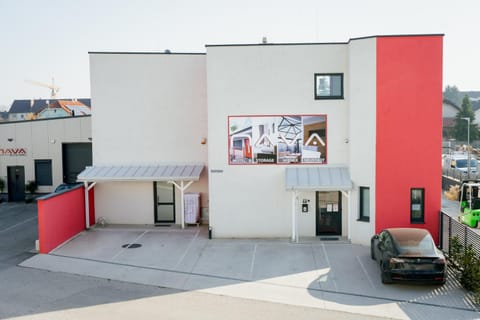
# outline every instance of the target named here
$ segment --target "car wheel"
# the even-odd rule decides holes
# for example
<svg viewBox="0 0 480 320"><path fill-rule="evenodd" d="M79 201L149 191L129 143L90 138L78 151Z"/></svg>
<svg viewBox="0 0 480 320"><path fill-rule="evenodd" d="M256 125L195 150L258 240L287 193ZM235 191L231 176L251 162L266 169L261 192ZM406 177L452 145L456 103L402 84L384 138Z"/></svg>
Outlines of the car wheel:
<svg viewBox="0 0 480 320"><path fill-rule="evenodd" d="M388 273L384 270L383 263L381 266L381 280L383 284L391 284L392 282L391 277L386 274Z"/></svg>

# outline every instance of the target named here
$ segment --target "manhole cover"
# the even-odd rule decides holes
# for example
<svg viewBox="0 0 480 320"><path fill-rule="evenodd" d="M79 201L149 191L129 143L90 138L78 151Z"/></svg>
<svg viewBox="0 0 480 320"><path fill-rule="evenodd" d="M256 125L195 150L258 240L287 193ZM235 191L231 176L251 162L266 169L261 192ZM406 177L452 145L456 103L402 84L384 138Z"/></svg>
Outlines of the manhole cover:
<svg viewBox="0 0 480 320"><path fill-rule="evenodd" d="M122 248L132 249L134 248L138 248L142 246L142 245L137 243L134 243L130 244L126 244L122 245Z"/></svg>

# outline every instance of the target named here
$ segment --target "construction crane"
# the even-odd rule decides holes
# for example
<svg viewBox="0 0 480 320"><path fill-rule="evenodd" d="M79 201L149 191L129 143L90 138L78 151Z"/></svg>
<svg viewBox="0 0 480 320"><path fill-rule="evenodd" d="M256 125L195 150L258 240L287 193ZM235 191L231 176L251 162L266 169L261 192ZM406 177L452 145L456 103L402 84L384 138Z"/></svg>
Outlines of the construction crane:
<svg viewBox="0 0 480 320"><path fill-rule="evenodd" d="M52 99L56 99L56 93L58 93L60 89L60 88L55 86L54 78L52 78L52 84L48 84L36 81L30 80L24 80L27 82L31 84L40 86L45 87L51 89L51 97Z"/></svg>

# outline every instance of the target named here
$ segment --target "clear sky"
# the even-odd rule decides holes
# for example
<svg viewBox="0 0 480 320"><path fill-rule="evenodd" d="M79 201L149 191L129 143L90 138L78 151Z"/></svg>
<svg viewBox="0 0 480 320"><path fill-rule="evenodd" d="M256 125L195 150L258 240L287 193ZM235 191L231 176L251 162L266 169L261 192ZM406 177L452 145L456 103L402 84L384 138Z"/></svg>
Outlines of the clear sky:
<svg viewBox="0 0 480 320"><path fill-rule="evenodd" d="M88 51L147 51L162 52L166 49L176 52L205 52L205 44L260 43L264 36L272 43L299 42L346 42L351 38L375 35L444 33L444 85L456 85L461 91L480 90L480 0L405 0L399 1L377 0L239 0L235 1L223 0L0 0L0 110L8 109L14 99L49 98L50 89L27 83L27 79L48 83L55 79L55 84L60 87L58 97L81 98L90 96Z"/></svg>

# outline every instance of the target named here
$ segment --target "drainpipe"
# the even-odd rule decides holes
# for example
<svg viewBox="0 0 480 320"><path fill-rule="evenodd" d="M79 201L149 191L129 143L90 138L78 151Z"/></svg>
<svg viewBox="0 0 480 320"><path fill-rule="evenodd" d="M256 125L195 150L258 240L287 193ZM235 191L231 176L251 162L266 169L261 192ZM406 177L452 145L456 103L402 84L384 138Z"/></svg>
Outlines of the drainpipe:
<svg viewBox="0 0 480 320"><path fill-rule="evenodd" d="M298 242L298 230L297 213L296 215L297 207L297 192L296 190L292 190L292 234L291 241L294 242Z"/></svg>
<svg viewBox="0 0 480 320"><path fill-rule="evenodd" d="M342 191L340 192L347 198L348 206L347 204L348 209L347 222L347 239L351 241L351 228L352 210L351 201L350 194L351 196L351 191L346 191L348 192Z"/></svg>

